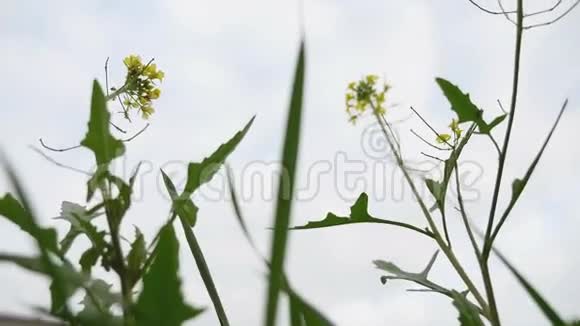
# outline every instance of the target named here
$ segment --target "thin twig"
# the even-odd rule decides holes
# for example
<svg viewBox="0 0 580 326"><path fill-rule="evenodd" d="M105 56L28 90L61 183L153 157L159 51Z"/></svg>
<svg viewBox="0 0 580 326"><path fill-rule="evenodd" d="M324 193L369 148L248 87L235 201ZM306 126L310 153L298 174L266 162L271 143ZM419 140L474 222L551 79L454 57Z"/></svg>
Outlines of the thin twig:
<svg viewBox="0 0 580 326"><path fill-rule="evenodd" d="M442 138L441 139L441 134L440 134L421 116L411 105L410 108L420 119L437 137L438 138L443 140L445 144L446 144L452 149L455 147L446 140Z"/></svg>
<svg viewBox="0 0 580 326"><path fill-rule="evenodd" d="M439 147L429 142L417 133L412 129L409 131L426 144L431 147L441 151L448 151L453 150L450 148L445 148Z"/></svg>
<svg viewBox="0 0 580 326"><path fill-rule="evenodd" d="M424 152L421 152L419 153L427 157L444 163L446 161L438 157L428 154Z"/></svg>
<svg viewBox="0 0 580 326"><path fill-rule="evenodd" d="M92 174L86 171L70 166L64 164L57 161L46 154L39 149L31 145L28 147L40 155L48 161L59 167L63 168L79 173L89 176L93 175Z"/></svg>
<svg viewBox="0 0 580 326"><path fill-rule="evenodd" d="M510 17L508 12L507 12L503 6L502 0L497 0L498 6L500 7L501 11L505 18L515 26L517 26L517 23Z"/></svg>
<svg viewBox="0 0 580 326"><path fill-rule="evenodd" d="M562 0L558 0L553 6L547 9L542 10L534 12L529 14L525 14L524 17L525 18L534 16L542 14L551 12L553 11L562 4Z"/></svg>
<svg viewBox="0 0 580 326"><path fill-rule="evenodd" d="M119 127L113 123L114 122L109 121L110 125L112 126L118 131L124 134L128 133L127 132Z"/></svg>
<svg viewBox="0 0 580 326"><path fill-rule="evenodd" d="M523 28L524 30L528 30L539 27L551 25L551 24L555 23L569 14L580 2L580 0L577 0L576 2L563 13L559 16L552 20L547 22L541 23L525 26Z"/></svg>
<svg viewBox="0 0 580 326"><path fill-rule="evenodd" d="M108 67L109 57L107 57L104 67L105 73L106 88L106 92L107 98L109 95L109 84L108 71Z"/></svg>
<svg viewBox="0 0 580 326"><path fill-rule="evenodd" d="M51 147L45 144L42 138L40 138L39 141L42 147L43 147L48 150L55 152L64 152L76 149L82 147L81 145L77 145L65 148L57 148Z"/></svg>
<svg viewBox="0 0 580 326"><path fill-rule="evenodd" d="M148 122L143 128L134 135L126 139L121 140L124 142L129 142L136 138L137 137L141 134L148 128L150 124Z"/></svg>
<svg viewBox="0 0 580 326"><path fill-rule="evenodd" d="M497 102L501 110L504 114L508 114L508 113L504 108L500 100L498 99L497 98Z"/></svg>
<svg viewBox="0 0 580 326"><path fill-rule="evenodd" d="M488 14L495 15L502 15L506 13L510 14L517 13L517 11L511 11L507 12L503 10L501 11L495 11L487 9L476 2L477 1L472 0L468 0L470 3L482 11Z"/></svg>

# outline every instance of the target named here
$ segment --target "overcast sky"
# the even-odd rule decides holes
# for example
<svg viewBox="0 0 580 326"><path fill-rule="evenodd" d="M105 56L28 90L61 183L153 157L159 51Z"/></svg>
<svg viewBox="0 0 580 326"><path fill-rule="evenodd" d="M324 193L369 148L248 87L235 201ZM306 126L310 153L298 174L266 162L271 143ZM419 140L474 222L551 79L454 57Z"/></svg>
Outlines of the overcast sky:
<svg viewBox="0 0 580 326"><path fill-rule="evenodd" d="M143 1L4 1L0 13L0 95L0 147L15 164L44 222L66 232L67 224L50 220L58 214L62 200L84 203L86 176L56 167L29 148L41 137L53 147L77 145L86 131L92 78L104 82L103 62L110 56L110 81L119 86L125 73L121 58L131 53L151 58L167 73L149 130L129 144L126 159L115 164L115 172L125 177L139 161L146 161L137 185L135 203L124 224L124 234L133 237L132 225L138 225L150 240L163 223L170 207L158 171L162 167L177 180L184 177L186 162L202 160L257 114L254 125L230 160L243 199L243 209L262 253L268 253L273 208L271 180L280 154L293 68L299 41L300 19L297 1L193 1L189 0ZM412 128L429 139L430 133L407 108L412 105L442 132L454 116L433 79L439 75L461 86L490 118L502 113L495 101L499 98L507 108L510 99L514 29L503 17L484 15L465 0L443 1L307 0L303 9L306 36L307 80L299 168L299 198L294 204L293 225L323 218L329 210L343 215L362 190L370 194L370 212L379 217L397 219L423 227L427 224L393 164L384 156L370 117L353 127L348 124L343 104L346 83L370 72L384 76L394 86L388 118L395 122L406 159L425 169L434 163L419 154L422 150L437 155L408 131ZM523 52L520 97L500 207L505 207L513 177L522 177L541 144L565 98L570 98L570 106L535 173L496 244L567 318L580 317L578 234L580 219L578 215L580 149L577 145L580 95L580 12L574 12L558 24L526 33ZM448 298L427 293L407 293L410 284L394 282L383 287L371 262L376 259L392 260L409 271L421 270L435 250L432 242L408 231L376 225L362 225L291 233L287 270L295 287L340 326L411 325L454 325L457 315ZM194 198L200 210L196 231L233 325L256 325L262 320L265 288L264 271L237 226L225 190L223 173ZM463 162L471 218L482 229L487 218L497 159L490 141L479 137L472 141ZM26 314L33 305L49 305L47 281L9 265L0 265L0 312ZM491 259L501 316L506 325L548 325L506 268ZM198 305L211 306L196 268L182 240L181 269L187 300ZM450 211L450 226L458 255L478 284L482 283L458 215ZM29 238L8 222L0 221L0 252L32 253L34 248ZM447 261L441 256L431 273L434 280L462 291L463 287ZM81 149L50 156L79 169L91 170L92 153ZM209 310L190 325L217 325L214 310ZM552 1L539 0L526 3L530 11L552 5ZM115 117L123 127L136 132L143 124L138 118L132 126ZM83 239L73 249L78 256L88 245ZM9 191L5 178L0 176L0 192ZM493 8L496 1L486 0L481 3ZM515 1L505 1L506 7L513 7ZM495 134L502 139L502 127Z"/></svg>

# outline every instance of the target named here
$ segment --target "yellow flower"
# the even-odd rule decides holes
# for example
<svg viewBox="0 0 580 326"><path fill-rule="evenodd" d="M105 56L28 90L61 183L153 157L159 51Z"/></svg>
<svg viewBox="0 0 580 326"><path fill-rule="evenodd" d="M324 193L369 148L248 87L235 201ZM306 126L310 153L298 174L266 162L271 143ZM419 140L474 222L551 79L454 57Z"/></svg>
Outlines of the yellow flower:
<svg viewBox="0 0 580 326"><path fill-rule="evenodd" d="M155 88L149 92L148 97L153 100L154 99L158 99L160 96L161 92L159 88Z"/></svg>
<svg viewBox="0 0 580 326"><path fill-rule="evenodd" d="M149 119L149 118L155 111L153 107L149 106L142 106L141 109L141 111L143 119Z"/></svg>
<svg viewBox="0 0 580 326"><path fill-rule="evenodd" d="M447 134L439 134L436 139L436 142L441 144L442 143L446 143L451 139L451 135Z"/></svg>
<svg viewBox="0 0 580 326"><path fill-rule="evenodd" d="M365 78L367 83L373 85L374 85L379 78L377 75L367 75Z"/></svg>
<svg viewBox="0 0 580 326"><path fill-rule="evenodd" d="M140 56L134 55L128 55L123 61L129 70L134 70L139 68L142 66L142 62Z"/></svg>
<svg viewBox="0 0 580 326"><path fill-rule="evenodd" d="M160 70L158 70L156 64L152 63L145 69L144 74L146 76L153 80L156 79L160 81L164 78L164 72Z"/></svg>
<svg viewBox="0 0 580 326"><path fill-rule="evenodd" d="M453 132L455 134L456 138L460 138L462 133L462 129L460 129L458 121L456 119L452 119L452 121L449 126L449 127Z"/></svg>

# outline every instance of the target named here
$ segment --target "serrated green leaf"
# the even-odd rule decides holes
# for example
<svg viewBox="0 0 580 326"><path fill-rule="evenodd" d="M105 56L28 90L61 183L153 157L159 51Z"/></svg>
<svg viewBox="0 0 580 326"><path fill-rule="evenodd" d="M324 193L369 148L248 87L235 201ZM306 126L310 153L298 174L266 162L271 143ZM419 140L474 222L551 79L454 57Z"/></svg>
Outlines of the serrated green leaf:
<svg viewBox="0 0 580 326"><path fill-rule="evenodd" d="M301 230L321 228L360 223L373 223L393 225L413 230L433 238L432 233L409 224L390 220L381 219L371 216L368 212L368 195L363 191L351 208L350 216L338 216L333 213L329 212L323 220L317 221L312 221L302 226L292 227L291 230Z"/></svg>
<svg viewBox="0 0 580 326"><path fill-rule="evenodd" d="M0 253L0 262L10 262L15 264L29 271L43 274L47 274L46 269L40 257L29 257L18 255Z"/></svg>
<svg viewBox="0 0 580 326"><path fill-rule="evenodd" d="M453 111L455 111L458 117L458 122L461 123L470 121L475 122L481 121L481 110L474 105L471 100L468 94L464 94L457 86L442 78L436 78L437 83L450 103Z"/></svg>
<svg viewBox="0 0 580 326"><path fill-rule="evenodd" d="M204 159L201 163L194 163L196 162L189 163L188 167L187 180L184 192L189 196L203 184L211 180L224 163L226 159L235 149L244 137L254 121L255 117L252 117L242 130L237 132L229 141L219 146L217 150L208 157Z"/></svg>
<svg viewBox="0 0 580 326"><path fill-rule="evenodd" d="M87 291L81 303L84 306L77 316L78 320L84 325L89 326L99 326L103 325L112 326L122 325L123 322L120 316L115 316L111 311L111 307L115 304L122 304L122 298L120 294L111 292L111 286L105 282L97 279L91 282L87 286Z"/></svg>
<svg viewBox="0 0 580 326"><path fill-rule="evenodd" d="M505 115L499 116L497 117L489 124L484 121L482 115L482 110L480 109L472 102L468 93L463 93L457 86L442 78L436 78L437 83L443 92L445 96L451 105L453 111L455 111L457 115L459 123L468 122L474 122L478 127L479 133L485 134L489 134L491 130L505 119Z"/></svg>
<svg viewBox="0 0 580 326"><path fill-rule="evenodd" d="M270 326L275 325L278 304L279 294L281 287L281 276L284 270L284 264L288 234L288 229L290 224L291 208L294 190L295 172L299 146L302 115L305 72L305 45L302 39L297 59L295 70L287 120L282 157L282 166L284 170L279 179L273 237L271 243L271 266L268 286L265 325Z"/></svg>
<svg viewBox="0 0 580 326"><path fill-rule="evenodd" d="M466 296L454 290L453 289L450 293L453 299L453 304L457 309L459 311L459 315L458 319L461 326L483 326L485 325L481 319L480 314L476 306L467 300Z"/></svg>
<svg viewBox="0 0 580 326"><path fill-rule="evenodd" d="M56 236L56 232L43 229L37 224L28 196L13 168L0 152L0 163L4 168L10 183L13 187L18 197L17 205L22 207L26 215L18 215L19 219L25 217L18 222L23 221L29 233L36 241L41 265L52 280L51 289L51 314L67 320L71 319L71 314L67 302L67 282L66 277L62 276L59 270L69 265L58 265L52 260L52 256L49 249L53 246L56 247L57 240ZM58 248L54 248L54 253L59 254ZM13 208L17 206L13 205L8 206ZM12 214L12 209L8 210ZM9 200L12 204L15 202Z"/></svg>
<svg viewBox="0 0 580 326"><path fill-rule="evenodd" d="M159 241L156 247L155 259L147 272L143 278L143 288L135 307L137 324L140 326L156 326L160 325L169 326L181 326L183 322L196 316L203 311L202 309L191 307L185 303L181 289L181 282L178 275L178 244L173 227L168 225L161 230Z"/></svg>
<svg viewBox="0 0 580 326"><path fill-rule="evenodd" d="M44 248L54 253L58 253L57 236L56 231L51 228L41 228L36 225L32 216L21 204L18 200L8 193L4 197L0 198L0 216L3 216L16 225L39 242Z"/></svg>
<svg viewBox="0 0 580 326"><path fill-rule="evenodd" d="M110 132L110 114L107 109L105 96L98 82L94 80L93 85L91 104L90 117L88 124L88 130L85 137L81 142L81 145L93 151L98 166L97 170L106 170L110 162L115 158L124 154L125 148L123 142L113 137Z"/></svg>
<svg viewBox="0 0 580 326"><path fill-rule="evenodd" d="M81 268L84 273L91 274L92 267L96 264L101 254L101 252L98 248L94 247L91 247L82 254L79 263L81 266Z"/></svg>
<svg viewBox="0 0 580 326"><path fill-rule="evenodd" d="M147 252L145 240L143 235L140 231L139 228L135 227L135 239L131 245L131 249L127 257L127 268L129 276L131 288L137 283L141 276L142 268L147 258Z"/></svg>
<svg viewBox="0 0 580 326"><path fill-rule="evenodd" d="M438 251L436 251L424 269L420 272L408 272L398 267L397 265L390 261L378 260L372 261L376 268L389 273L389 275L381 276L381 281L384 285L389 280L401 280L413 282L433 291L449 296L450 290L433 282L428 279L429 273L438 255Z"/></svg>
<svg viewBox="0 0 580 326"><path fill-rule="evenodd" d="M67 253L74 241L79 235L83 233L78 221L80 220L89 222L100 214L92 213L88 212L85 207L68 201L63 201L61 205L61 210L60 215L55 219L60 219L68 221L70 224L69 230L63 239L60 241L61 251L63 255Z"/></svg>

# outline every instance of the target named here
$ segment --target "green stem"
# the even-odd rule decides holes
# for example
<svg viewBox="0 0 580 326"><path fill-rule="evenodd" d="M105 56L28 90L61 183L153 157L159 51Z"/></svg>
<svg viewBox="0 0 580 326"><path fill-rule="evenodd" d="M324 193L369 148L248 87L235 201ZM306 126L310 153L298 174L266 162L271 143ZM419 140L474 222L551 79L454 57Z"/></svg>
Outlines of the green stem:
<svg viewBox="0 0 580 326"><path fill-rule="evenodd" d="M492 325L497 326L501 325L494 294L489 268L488 261L492 245L491 239L501 184L508 148L513 126L517 101L519 82L520 63L522 46L523 26L523 0L518 0L517 5L517 19L513 77L512 94L507 129L499 159L498 169L489 217L485 237L484 246L482 254L482 275L484 282L490 307Z"/></svg>
<svg viewBox="0 0 580 326"><path fill-rule="evenodd" d="M396 148L388 132L384 122L373 106L372 109L392 152L393 152L397 163L414 195L419 204L422 211L429 225L437 243L469 290L475 298L483 310L488 318L488 306L485 300L479 291L465 271L451 249L449 248L438 229L427 207L422 199L404 165L402 158Z"/></svg>
<svg viewBox="0 0 580 326"><path fill-rule="evenodd" d="M135 323L132 311L132 294L128 277L121 244L120 241L118 224L113 221L115 214L113 208L110 204L111 197L110 193L110 183L107 184L100 184L100 190L103 197L107 222L110 231L114 254L113 268L118 275L120 280L123 300L122 309L123 307L124 325L129 326L135 325Z"/></svg>
<svg viewBox="0 0 580 326"><path fill-rule="evenodd" d="M215 285L201 249L191 228L181 216L179 216L184 232L192 254L193 255L203 281L214 306L221 326L229 326L229 322Z"/></svg>

